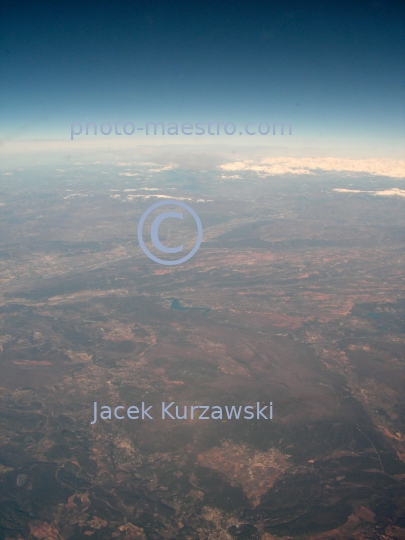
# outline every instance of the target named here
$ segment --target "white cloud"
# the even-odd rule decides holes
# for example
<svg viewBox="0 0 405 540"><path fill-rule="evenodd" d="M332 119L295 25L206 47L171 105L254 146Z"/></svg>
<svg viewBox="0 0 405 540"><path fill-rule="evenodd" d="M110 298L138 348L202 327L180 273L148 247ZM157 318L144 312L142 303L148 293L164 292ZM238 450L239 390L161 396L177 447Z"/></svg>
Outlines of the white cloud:
<svg viewBox="0 0 405 540"><path fill-rule="evenodd" d="M168 170L172 170L178 168L178 165L173 163L169 163L169 164L163 167L153 169L149 169L149 172L160 172Z"/></svg>
<svg viewBox="0 0 405 540"><path fill-rule="evenodd" d="M341 172L360 174L368 174L376 176L385 176L397 178L405 178L405 160L381 159L349 159L328 157L326 158L311 158L275 157L273 158L265 158L258 162L251 160L247 160L227 163L219 166L223 171L237 172L235 171L254 171L260 176L269 176L281 174L302 174L313 175L318 171Z"/></svg>
<svg viewBox="0 0 405 540"><path fill-rule="evenodd" d="M135 198L141 198L148 199L153 198L168 199L172 200L173 196L158 194L152 194L148 195L144 194L132 194L127 196L127 200L131 200ZM175 201L176 200L186 200L191 201L194 199L190 198L180 197L176 197Z"/></svg>
<svg viewBox="0 0 405 540"><path fill-rule="evenodd" d="M159 188L151 188L143 187L141 188L130 188L122 190L125 192L144 191L159 191Z"/></svg>
<svg viewBox="0 0 405 540"><path fill-rule="evenodd" d="M334 188L333 191L344 193L368 193L373 195L374 196L396 196L405 197L405 190L397 189L399 188L394 188L383 190L366 191L360 190L353 190L341 188Z"/></svg>
<svg viewBox="0 0 405 540"><path fill-rule="evenodd" d="M196 199L184 197L177 197L173 198L173 195L153 194L131 194L126 197L125 201L131 201L138 198L145 199L149 199L153 198L158 199L163 199L183 201L208 202L212 202L212 200L206 200L200 198ZM109 196L111 197L118 198L117 194L115 196Z"/></svg>

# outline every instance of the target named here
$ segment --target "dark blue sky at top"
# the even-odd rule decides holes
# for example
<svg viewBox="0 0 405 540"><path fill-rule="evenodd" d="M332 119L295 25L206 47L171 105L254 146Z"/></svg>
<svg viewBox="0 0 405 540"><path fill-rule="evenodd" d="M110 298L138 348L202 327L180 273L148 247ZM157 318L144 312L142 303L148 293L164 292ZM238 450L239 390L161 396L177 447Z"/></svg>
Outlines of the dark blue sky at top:
<svg viewBox="0 0 405 540"><path fill-rule="evenodd" d="M337 136L349 133L364 137L370 132L383 136L399 136L404 126L405 47L404 42L405 3L400 1L313 1L251 2L205 1L173 2L161 0L149 2L130 1L108 2L3 2L0 45L1 73L0 106L1 136L12 137L16 134L24 138L65 136L68 123L89 118L99 121L123 120L204 121L209 118L217 120L289 121L308 133L326 129Z"/></svg>

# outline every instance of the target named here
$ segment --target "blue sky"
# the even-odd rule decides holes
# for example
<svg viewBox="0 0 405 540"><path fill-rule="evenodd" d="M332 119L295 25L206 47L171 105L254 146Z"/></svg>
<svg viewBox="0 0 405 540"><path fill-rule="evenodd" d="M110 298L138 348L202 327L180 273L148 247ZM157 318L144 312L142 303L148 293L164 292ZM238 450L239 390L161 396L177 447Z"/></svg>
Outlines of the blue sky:
<svg viewBox="0 0 405 540"><path fill-rule="evenodd" d="M358 145L360 158L365 146L381 145L390 156L390 147L400 148L404 141L405 111L404 90L405 86L404 3L399 1L331 2L310 1L306 2L166 2L89 2L84 3L60 2L6 2L2 13L1 42L0 136L4 139L70 139L70 122L82 122L89 118L99 123L106 121L183 121L274 122L291 122L299 141L316 140L331 147L344 139L350 140L351 147Z"/></svg>

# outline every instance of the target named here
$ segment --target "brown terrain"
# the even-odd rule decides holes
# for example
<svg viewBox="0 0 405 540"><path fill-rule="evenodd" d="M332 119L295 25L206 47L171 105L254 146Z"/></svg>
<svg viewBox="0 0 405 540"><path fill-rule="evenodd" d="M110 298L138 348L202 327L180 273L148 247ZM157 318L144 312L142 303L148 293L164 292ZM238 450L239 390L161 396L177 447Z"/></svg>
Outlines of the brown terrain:
<svg viewBox="0 0 405 540"><path fill-rule="evenodd" d="M89 166L87 175L72 168L62 180L45 171L30 182L22 175L0 191L1 246L0 251L0 539L227 539L326 538L330 539L405 538L405 200L400 198L332 192L355 182L354 178L259 179L249 173L241 180L221 181L215 172L184 179L182 173L161 173L154 178L117 180L112 166L108 179ZM184 197L201 218L204 230L203 245L191 260L179 266L162 266L148 259L138 245L136 230L141 214L158 199L124 191L146 186L158 188L157 194ZM239 406L273 403L273 420L160 419L160 402L180 405ZM100 420L92 426L94 402L111 407L153 405L154 420ZM386 179L356 179L364 190L391 185ZM161 242L176 245L177 226L162 227ZM190 227L184 245L193 245L194 233Z"/></svg>

